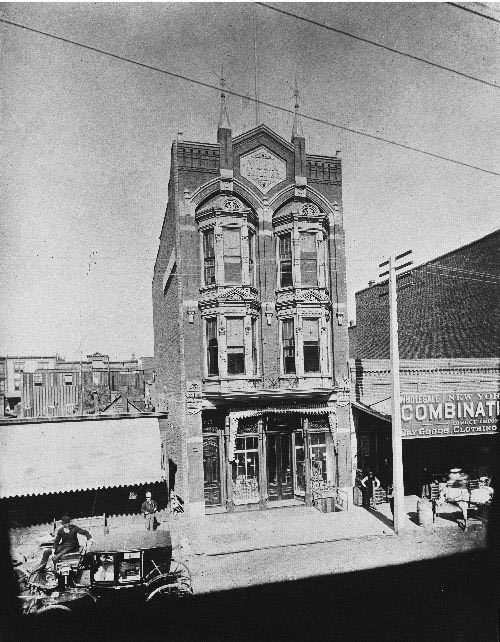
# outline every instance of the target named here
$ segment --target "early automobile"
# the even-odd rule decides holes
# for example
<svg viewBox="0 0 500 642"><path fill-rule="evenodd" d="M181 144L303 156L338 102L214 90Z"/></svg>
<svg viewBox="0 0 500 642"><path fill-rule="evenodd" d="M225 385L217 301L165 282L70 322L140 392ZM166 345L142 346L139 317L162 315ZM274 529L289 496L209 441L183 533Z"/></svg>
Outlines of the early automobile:
<svg viewBox="0 0 500 642"><path fill-rule="evenodd" d="M88 550L63 556L57 563L54 570L45 570L26 573L18 568L18 577L21 590L20 598L24 613L30 614L51 611L75 611L89 608L102 603L110 604L123 601L139 600L146 603L158 602L163 599L183 597L192 595L191 575L186 565L172 559L172 548L170 532L165 530L106 535L92 539Z"/></svg>

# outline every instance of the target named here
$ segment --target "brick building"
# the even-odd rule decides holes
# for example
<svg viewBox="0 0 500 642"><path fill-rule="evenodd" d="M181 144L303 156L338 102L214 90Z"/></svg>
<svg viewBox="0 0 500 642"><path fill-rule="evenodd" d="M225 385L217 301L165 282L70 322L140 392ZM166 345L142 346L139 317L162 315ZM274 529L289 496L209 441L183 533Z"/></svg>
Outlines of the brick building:
<svg viewBox="0 0 500 642"><path fill-rule="evenodd" d="M500 403L500 230L413 269L398 278L398 317L402 404L403 454L407 492L417 491L424 477L444 474L450 467L461 466L474 476L491 473L497 439ZM349 329L351 342L351 378L353 386L353 411L358 439L357 466L375 468L382 478L390 478L390 400L389 321L387 285L373 285L355 294L357 325Z"/></svg>
<svg viewBox="0 0 500 642"><path fill-rule="evenodd" d="M165 452L170 462L169 479L194 514L283 505L310 504L314 488L352 487L348 385L348 341L345 314L346 294L341 185L341 161L338 155L327 157L308 154L296 115L291 144L263 125L233 138L223 95L216 143L174 141L172 148L168 200L154 272L153 291L157 410L168 410L168 421L161 421Z"/></svg>

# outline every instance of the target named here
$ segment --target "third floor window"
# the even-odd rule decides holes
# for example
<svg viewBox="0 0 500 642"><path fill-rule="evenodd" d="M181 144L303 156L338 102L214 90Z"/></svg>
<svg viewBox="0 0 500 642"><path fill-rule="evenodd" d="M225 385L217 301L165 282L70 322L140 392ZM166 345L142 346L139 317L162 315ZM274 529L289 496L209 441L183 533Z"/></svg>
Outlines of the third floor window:
<svg viewBox="0 0 500 642"><path fill-rule="evenodd" d="M300 233L300 261L301 283L302 285L315 287L318 285L317 264L317 256L316 233Z"/></svg>
<svg viewBox="0 0 500 642"><path fill-rule="evenodd" d="M291 233L287 233L279 236L279 258L280 280L280 287L288 287L293 285L292 270L292 252Z"/></svg>
<svg viewBox="0 0 500 642"><path fill-rule="evenodd" d="M215 283L215 259L214 236L214 229L209 229L203 233L204 268L204 281L205 285L210 285Z"/></svg>
<svg viewBox="0 0 500 642"><path fill-rule="evenodd" d="M223 228L223 251L224 279L225 283L234 284L241 284L242 280L241 236L241 229L239 228Z"/></svg>

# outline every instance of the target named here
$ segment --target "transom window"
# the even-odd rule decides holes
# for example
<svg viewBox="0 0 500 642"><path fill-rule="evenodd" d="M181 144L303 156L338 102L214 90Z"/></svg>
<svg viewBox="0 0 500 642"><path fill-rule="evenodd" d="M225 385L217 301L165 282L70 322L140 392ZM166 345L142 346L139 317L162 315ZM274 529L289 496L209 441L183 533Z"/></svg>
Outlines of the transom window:
<svg viewBox="0 0 500 642"><path fill-rule="evenodd" d="M224 279L225 283L237 284L241 284L242 280L241 236L241 228L223 228L223 251Z"/></svg>
<svg viewBox="0 0 500 642"><path fill-rule="evenodd" d="M291 233L287 233L279 236L279 256L280 278L280 287L288 287L293 285L292 268L292 250Z"/></svg>
<svg viewBox="0 0 500 642"><path fill-rule="evenodd" d="M295 356L294 322L293 319L285 319L282 323L283 365L283 370L285 374L296 373Z"/></svg>
<svg viewBox="0 0 500 642"><path fill-rule="evenodd" d="M303 350L304 372L307 373L311 373L320 372L320 354L319 331L319 319L303 319Z"/></svg>
<svg viewBox="0 0 500 642"><path fill-rule="evenodd" d="M317 254L316 233L312 232L300 233L300 260L301 284L314 287L318 285L317 270Z"/></svg>
<svg viewBox="0 0 500 642"><path fill-rule="evenodd" d="M203 236L204 267L204 281L205 285L210 285L215 283L215 259L214 236L214 229L204 231Z"/></svg>
<svg viewBox="0 0 500 642"><path fill-rule="evenodd" d="M228 375L236 375L245 373L245 360L244 337L244 318L227 318L227 327L226 331L227 341L227 367Z"/></svg>

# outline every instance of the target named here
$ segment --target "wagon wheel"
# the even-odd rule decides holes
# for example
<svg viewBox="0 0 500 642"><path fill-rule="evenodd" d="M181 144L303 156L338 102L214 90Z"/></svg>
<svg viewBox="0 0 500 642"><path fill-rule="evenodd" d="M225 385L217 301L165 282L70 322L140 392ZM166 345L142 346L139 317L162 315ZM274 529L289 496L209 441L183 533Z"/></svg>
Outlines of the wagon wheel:
<svg viewBox="0 0 500 642"><path fill-rule="evenodd" d="M173 584L169 584L158 587L150 593L146 599L146 602L152 604L161 602L161 600L188 597L192 595L192 589L186 585L181 583L177 583Z"/></svg>
<svg viewBox="0 0 500 642"><path fill-rule="evenodd" d="M182 585L186 587L189 592L192 593L192 579L191 574L187 566L183 563L176 560L172 559L170 570L170 574L175 576L177 582Z"/></svg>

